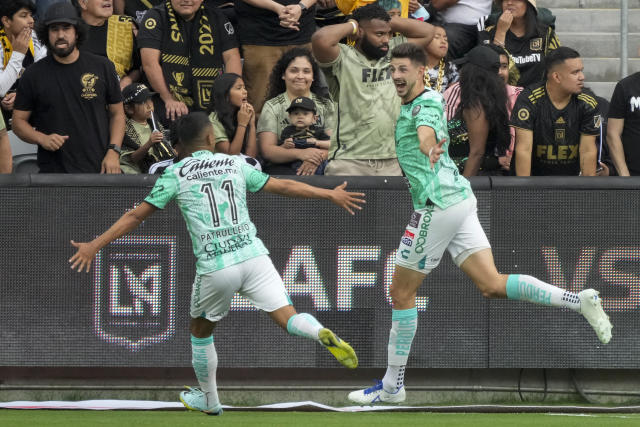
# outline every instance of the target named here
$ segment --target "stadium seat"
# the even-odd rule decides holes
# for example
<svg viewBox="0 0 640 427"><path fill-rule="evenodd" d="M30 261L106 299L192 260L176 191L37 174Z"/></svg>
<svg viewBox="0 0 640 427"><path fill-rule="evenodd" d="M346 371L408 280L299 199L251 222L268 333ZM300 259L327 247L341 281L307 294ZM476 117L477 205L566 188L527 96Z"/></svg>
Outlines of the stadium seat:
<svg viewBox="0 0 640 427"><path fill-rule="evenodd" d="M17 155L13 157L13 173L21 173L34 174L40 172L37 163L37 157L35 153L30 154L23 154Z"/></svg>

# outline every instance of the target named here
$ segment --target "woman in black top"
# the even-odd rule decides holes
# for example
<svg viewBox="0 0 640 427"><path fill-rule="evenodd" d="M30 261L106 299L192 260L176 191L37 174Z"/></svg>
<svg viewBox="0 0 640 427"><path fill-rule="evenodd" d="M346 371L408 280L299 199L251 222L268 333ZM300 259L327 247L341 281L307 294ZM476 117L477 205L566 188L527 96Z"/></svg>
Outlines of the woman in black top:
<svg viewBox="0 0 640 427"><path fill-rule="evenodd" d="M557 48L560 44L555 32L552 27L540 19L535 0L497 0L498 5L502 7L502 12L496 20L493 15L480 24L482 29L479 34L479 39L481 44L493 43L506 49L511 56L512 62L510 69L510 75L509 84L524 87L542 81L544 72L544 59L548 52Z"/></svg>

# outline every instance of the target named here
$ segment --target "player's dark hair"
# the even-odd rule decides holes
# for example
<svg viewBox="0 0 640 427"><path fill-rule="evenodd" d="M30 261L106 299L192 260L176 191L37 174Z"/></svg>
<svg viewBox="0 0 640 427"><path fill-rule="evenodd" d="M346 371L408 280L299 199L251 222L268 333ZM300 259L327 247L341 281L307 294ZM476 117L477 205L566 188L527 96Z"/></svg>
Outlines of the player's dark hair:
<svg viewBox="0 0 640 427"><path fill-rule="evenodd" d="M426 54L423 49L414 44L410 43L402 43L393 48L391 52L391 58L407 58L413 63L420 66L426 66L427 62L427 58Z"/></svg>
<svg viewBox="0 0 640 427"><path fill-rule="evenodd" d="M207 114L204 112L200 111L190 113L179 118L173 128L175 132L179 144L186 150L201 143L205 132L210 129L212 125Z"/></svg>
<svg viewBox="0 0 640 427"><path fill-rule="evenodd" d="M234 73L224 73L215 80L212 91L213 102L211 102L208 111L209 114L215 112L218 120L221 122L230 142L232 141L237 129L237 114L239 107L232 105L230 101L229 94L232 87L236 84L237 80L243 78L239 75ZM249 132L245 132L243 147L247 139Z"/></svg>
<svg viewBox="0 0 640 427"><path fill-rule="evenodd" d="M505 84L501 77L494 71L483 68L472 63L467 63L462 67L460 75L460 86L461 90L460 111L477 108L482 109L489 125L490 135L495 136L497 151L500 156L504 155L510 143L509 114L507 108L508 99Z"/></svg>
<svg viewBox="0 0 640 427"><path fill-rule="evenodd" d="M569 59L580 58L580 54L575 50L569 47L561 46L546 55L544 60L545 66L544 80L546 80L549 73L554 67L565 62L565 61Z"/></svg>
<svg viewBox="0 0 640 427"><path fill-rule="evenodd" d="M42 42L50 53L52 48L50 43L49 36L49 27L54 24L46 25L41 21L36 24L35 29L37 38ZM76 47L80 47L84 43L87 38L88 32L88 28L86 23L79 18L77 24L73 25L75 27L77 38L76 43Z"/></svg>
<svg viewBox="0 0 640 427"><path fill-rule="evenodd" d="M0 18L5 17L12 19L17 12L22 9L26 9L30 10L32 14L35 13L35 7L32 1L28 0L5 0L0 8Z"/></svg>
<svg viewBox="0 0 640 427"><path fill-rule="evenodd" d="M296 47L285 52L276 63L272 70L269 79L269 83L267 95L265 100L269 100L286 91L286 84L282 77L291 62L300 57L304 57L310 62L313 74L313 80L311 84L310 91L319 97L328 98L328 96L320 85L320 70L309 49Z"/></svg>
<svg viewBox="0 0 640 427"><path fill-rule="evenodd" d="M392 19L391 18L385 9L376 3L370 3L353 11L351 18L359 22L366 21L370 21L376 19L388 22Z"/></svg>

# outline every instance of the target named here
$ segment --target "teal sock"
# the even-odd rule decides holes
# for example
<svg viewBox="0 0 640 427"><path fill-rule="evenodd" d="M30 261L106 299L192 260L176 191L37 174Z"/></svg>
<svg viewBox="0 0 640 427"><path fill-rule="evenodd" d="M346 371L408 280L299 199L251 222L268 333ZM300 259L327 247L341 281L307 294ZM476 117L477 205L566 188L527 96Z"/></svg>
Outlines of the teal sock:
<svg viewBox="0 0 640 427"><path fill-rule="evenodd" d="M508 276L506 287L507 296L509 299L525 301L543 305L559 307L565 307L578 312L580 311L580 301L578 295L539 280L532 276L513 274Z"/></svg>
<svg viewBox="0 0 640 427"><path fill-rule="evenodd" d="M307 313L300 313L292 316L287 323L287 330L289 334L303 337L317 341L319 332L323 327L315 317Z"/></svg>
<svg viewBox="0 0 640 427"><path fill-rule="evenodd" d="M383 379L383 388L389 392L395 392L404 385L404 372L408 359L412 343L416 333L418 320L417 308L403 310L392 310L392 326L390 331L388 347L388 365L387 370Z"/></svg>
<svg viewBox="0 0 640 427"><path fill-rule="evenodd" d="M217 392L216 378L216 374L218 359L213 340L213 336L205 338L198 338L191 335L192 353L192 364L200 386L203 392L207 393L207 400L209 408L220 403Z"/></svg>

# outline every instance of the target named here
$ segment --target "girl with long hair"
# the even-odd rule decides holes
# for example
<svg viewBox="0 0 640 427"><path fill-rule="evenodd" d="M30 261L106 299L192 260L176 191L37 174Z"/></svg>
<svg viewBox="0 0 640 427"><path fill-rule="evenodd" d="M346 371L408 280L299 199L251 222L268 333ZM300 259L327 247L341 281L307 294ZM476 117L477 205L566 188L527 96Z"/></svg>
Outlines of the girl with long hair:
<svg viewBox="0 0 640 427"><path fill-rule="evenodd" d="M447 107L447 116L449 120L449 131L451 140L449 148L449 154L465 177L477 175L503 175L507 171L500 163L499 158L505 156L510 145L510 131L509 127L508 98L504 82L498 73L500 68L500 61L498 53L486 46L477 46L462 59L463 65L459 83L449 88L444 96Z"/></svg>
<svg viewBox="0 0 640 427"><path fill-rule="evenodd" d="M218 77L214 83L212 93L213 100L208 111L210 119L213 124L216 144L216 151L232 155L242 154L251 158L246 160L254 166L258 165L256 160L258 156L258 150L256 140L255 112L253 108L247 101L247 93L242 77L234 73L225 73Z"/></svg>

